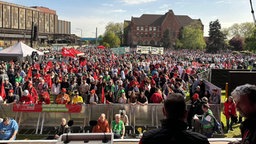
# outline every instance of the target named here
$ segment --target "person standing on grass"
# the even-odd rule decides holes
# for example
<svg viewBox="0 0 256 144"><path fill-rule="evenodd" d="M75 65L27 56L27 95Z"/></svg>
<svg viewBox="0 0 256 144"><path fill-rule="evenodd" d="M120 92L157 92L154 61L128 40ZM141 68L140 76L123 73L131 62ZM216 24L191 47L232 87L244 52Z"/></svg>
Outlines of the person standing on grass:
<svg viewBox="0 0 256 144"><path fill-rule="evenodd" d="M234 101L232 96L229 96L229 97L225 103L224 101L224 109L223 114L224 114L226 118L226 122L227 128L226 132L230 131L229 130L233 131L233 128L232 127L235 122L236 117L237 119L236 109L236 105Z"/></svg>
<svg viewBox="0 0 256 144"><path fill-rule="evenodd" d="M256 85L246 84L238 86L231 92L231 96L233 96L235 101L237 110L238 110L243 117L245 117L245 120L241 123L240 127L242 139L240 143L243 144L256 144Z"/></svg>

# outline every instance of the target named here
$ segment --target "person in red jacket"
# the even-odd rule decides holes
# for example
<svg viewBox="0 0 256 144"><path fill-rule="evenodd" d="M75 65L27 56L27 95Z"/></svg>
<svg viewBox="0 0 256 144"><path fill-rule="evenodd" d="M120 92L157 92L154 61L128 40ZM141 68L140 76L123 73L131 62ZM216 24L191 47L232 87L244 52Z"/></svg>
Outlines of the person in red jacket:
<svg viewBox="0 0 256 144"><path fill-rule="evenodd" d="M235 119L237 119L236 105L234 101L232 96L229 96L229 97L225 103L224 101L224 109L223 114L225 115L226 119L227 131L226 129L227 133L230 129L231 131L233 130L232 125L236 122Z"/></svg>
<svg viewBox="0 0 256 144"><path fill-rule="evenodd" d="M33 103L38 103L39 98L38 97L38 93L36 89L35 88L32 83L29 83L28 86L28 90L30 94L33 99Z"/></svg>
<svg viewBox="0 0 256 144"><path fill-rule="evenodd" d="M42 104L50 104L50 96L47 90L43 91L41 94L40 101L37 103Z"/></svg>
<svg viewBox="0 0 256 144"><path fill-rule="evenodd" d="M164 99L163 99L161 90L158 88L156 88L155 93L151 96L150 101L153 103L162 103Z"/></svg>
<svg viewBox="0 0 256 144"><path fill-rule="evenodd" d="M30 95L28 90L24 90L23 94L20 100L19 101L20 103L25 104L32 104L33 103L33 99L31 95Z"/></svg>

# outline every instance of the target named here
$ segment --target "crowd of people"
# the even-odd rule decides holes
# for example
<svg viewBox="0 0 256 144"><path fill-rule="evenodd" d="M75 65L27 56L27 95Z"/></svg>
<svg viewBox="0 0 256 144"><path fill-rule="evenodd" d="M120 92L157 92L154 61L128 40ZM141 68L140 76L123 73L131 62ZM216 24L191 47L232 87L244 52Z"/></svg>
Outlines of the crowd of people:
<svg viewBox="0 0 256 144"><path fill-rule="evenodd" d="M207 54L202 51L182 50L167 50L163 55L139 54L132 52L120 55L114 54L110 49L90 49L80 48L79 50L85 54L81 57L63 57L60 52L54 52L45 54L41 61L33 59L20 62L8 61L4 61L0 62L0 80L2 83L0 91L0 100L5 104L19 103L20 104L48 104L52 103L57 104L131 104L146 105L149 103L164 103L168 96L175 93L179 93L186 101L186 92L189 92L192 107L191 111L201 111L201 115L206 112L211 113L208 104L220 104L220 98L216 93L215 89L210 93L206 90L203 80L198 77L197 74L208 70L212 68L223 69L253 69L255 55L232 54L231 52L219 54ZM232 107L232 100L228 100L225 104L227 120L235 115L229 115L234 112L234 108L230 109L226 107ZM191 122L195 113L190 112L188 120L190 128L192 128ZM230 130L232 130L233 119L231 123L227 122ZM205 108L198 110L198 103ZM114 116L118 119L121 115ZM110 125L117 125L115 122Z"/></svg>
<svg viewBox="0 0 256 144"><path fill-rule="evenodd" d="M50 53L45 55L42 61L30 60L25 60L22 62L2 61L0 67L0 81L2 81L0 97L4 103L23 103L48 104L52 103L61 104L94 104L105 103L109 104L114 103L127 103L143 105L149 103L162 103L166 96L171 93L180 93L185 97L186 92L190 92L192 100L193 94L199 90L198 94L200 99L205 96L208 98L211 103L218 103L219 99L214 99L214 97L210 97L209 92L205 90L204 84L200 83L197 74L201 72L206 71L211 68L244 69L250 68L253 62L251 57L237 55L225 54L211 55L198 51L178 50L180 51L167 51L162 55L143 55L132 52L121 55L112 54L111 50L89 49L79 49L86 54L82 57L62 57L60 53L56 52Z"/></svg>

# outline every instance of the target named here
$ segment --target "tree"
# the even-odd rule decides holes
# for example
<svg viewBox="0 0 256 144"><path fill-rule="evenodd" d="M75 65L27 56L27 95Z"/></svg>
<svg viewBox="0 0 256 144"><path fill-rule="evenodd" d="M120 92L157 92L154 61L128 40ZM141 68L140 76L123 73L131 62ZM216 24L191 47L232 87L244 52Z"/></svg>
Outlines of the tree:
<svg viewBox="0 0 256 144"><path fill-rule="evenodd" d="M245 49L252 51L254 51L255 53L256 49L256 28L254 28L252 35L248 36L245 40Z"/></svg>
<svg viewBox="0 0 256 144"><path fill-rule="evenodd" d="M179 44L178 46L181 46L181 48L196 49L203 49L207 46L206 45L203 35L202 25L201 25L197 23L192 23L191 25L185 26L181 32L181 36L180 41L182 45ZM176 45L177 47L177 44Z"/></svg>
<svg viewBox="0 0 256 144"><path fill-rule="evenodd" d="M163 45L164 48L170 48L171 46L171 41L169 29L166 29L163 34L163 37L161 41Z"/></svg>
<svg viewBox="0 0 256 144"><path fill-rule="evenodd" d="M242 51L243 50L243 46L244 44L243 40L240 36L236 36L234 37L230 40L229 41L229 45L232 46L232 50L238 51Z"/></svg>
<svg viewBox="0 0 256 144"><path fill-rule="evenodd" d="M255 27L253 23L249 22L245 22L245 23L238 24L234 24L230 27L223 29L222 32L227 34L227 37L232 38L238 36L244 38L251 36L253 32L254 27Z"/></svg>
<svg viewBox="0 0 256 144"><path fill-rule="evenodd" d="M124 24L123 23L119 23L109 22L105 28L105 33L112 32L119 38L119 39L121 43L123 38L123 34Z"/></svg>
<svg viewBox="0 0 256 144"><path fill-rule="evenodd" d="M103 37L103 41L102 41L104 46L106 46L107 48L107 46L112 48L115 47L119 47L120 45L120 40L118 36L116 36L114 32L108 31L110 32L105 33Z"/></svg>
<svg viewBox="0 0 256 144"><path fill-rule="evenodd" d="M221 29L221 25L218 20L214 20L216 21L211 21L209 25L209 37L207 45L207 52L213 53L217 53L220 49L221 50L225 48L225 35L220 31Z"/></svg>

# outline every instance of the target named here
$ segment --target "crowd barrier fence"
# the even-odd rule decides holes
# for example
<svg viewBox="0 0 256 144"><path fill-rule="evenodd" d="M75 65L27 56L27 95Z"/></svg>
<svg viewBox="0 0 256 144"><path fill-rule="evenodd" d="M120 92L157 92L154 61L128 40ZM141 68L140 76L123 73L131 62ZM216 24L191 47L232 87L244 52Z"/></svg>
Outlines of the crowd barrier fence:
<svg viewBox="0 0 256 144"><path fill-rule="evenodd" d="M1 103L0 113L0 117L5 117L7 116L15 119L18 123L21 128L30 128L35 129L34 134L42 134L43 128L47 126L59 126L62 118L64 117L68 120L74 120L74 125L79 126L88 126L91 120L97 120L101 113L105 113L107 118L109 122L114 120L114 115L118 113L121 110L125 110L128 116L129 120L129 125L134 126L150 126L159 127L161 124L160 120L164 118L162 111L163 104L150 104L143 106L139 105L123 104L108 104L86 105L58 105L56 104L44 105L14 104L6 105ZM210 105L211 109L216 117L220 122L220 108L221 108L219 104L215 105ZM188 104L188 109L190 106Z"/></svg>

